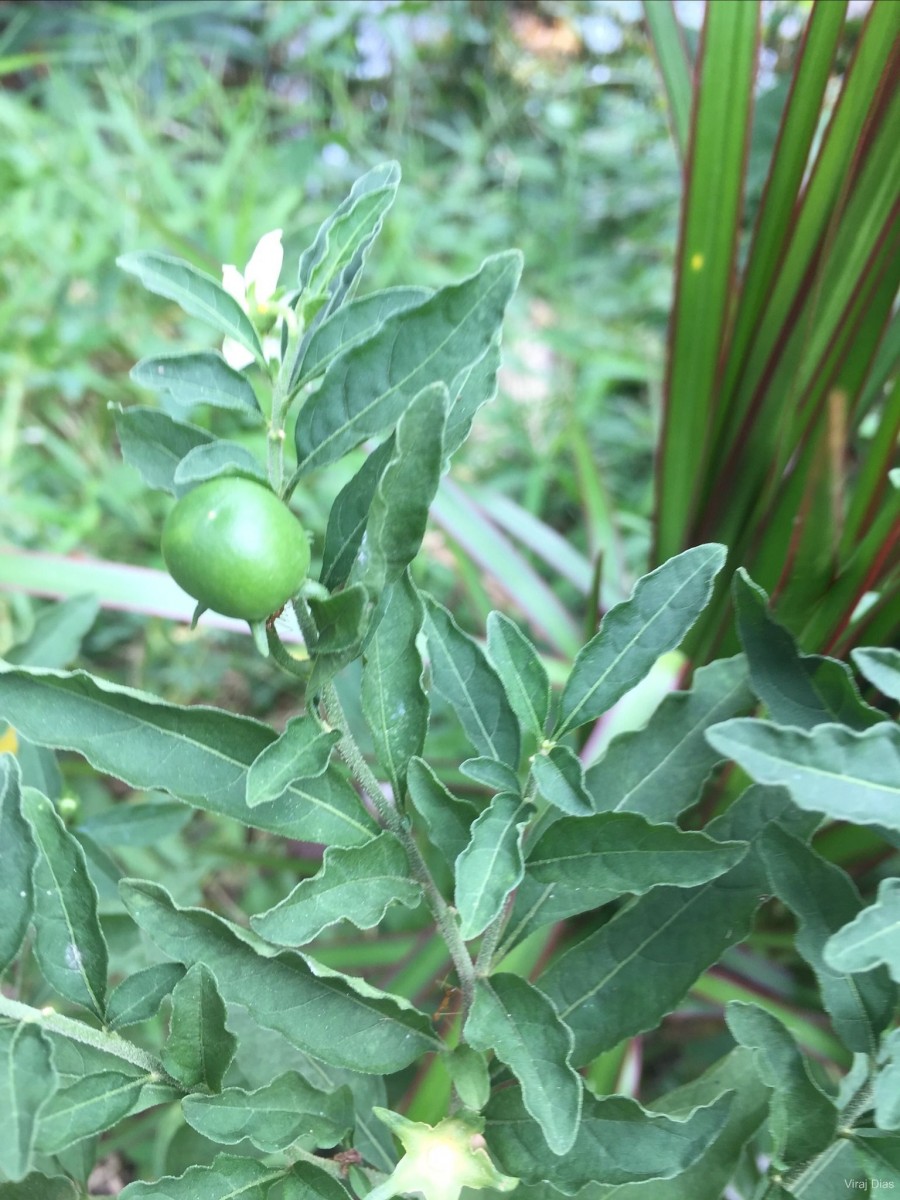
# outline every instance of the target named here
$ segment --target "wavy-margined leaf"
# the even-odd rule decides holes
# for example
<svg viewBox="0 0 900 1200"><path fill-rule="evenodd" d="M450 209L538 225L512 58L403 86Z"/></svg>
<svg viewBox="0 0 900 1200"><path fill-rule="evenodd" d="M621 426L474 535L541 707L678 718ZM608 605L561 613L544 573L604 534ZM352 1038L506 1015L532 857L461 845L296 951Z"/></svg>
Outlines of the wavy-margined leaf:
<svg viewBox="0 0 900 1200"><path fill-rule="evenodd" d="M148 694L102 681L86 673L9 669L0 662L0 712L35 743L80 752L96 769L125 780L133 787L164 790L186 803L280 835L341 845L361 844L377 830L359 803L355 790L334 766L314 780L291 784L278 800L249 810L246 804L246 773L265 748L278 738L272 728L252 719L203 706L183 707L165 702Z"/></svg>
<svg viewBox="0 0 900 1200"><path fill-rule="evenodd" d="M435 687L453 708L471 744L483 755L497 759L517 770L520 752L519 726L500 680L478 644L460 629L448 610L427 595L423 595L426 614L426 630Z"/></svg>
<svg viewBox="0 0 900 1200"><path fill-rule="evenodd" d="M297 1071L287 1071L259 1089L228 1088L217 1095L191 1095L182 1099L182 1109L188 1123L205 1137L220 1144L234 1145L246 1138L258 1149L266 1153L277 1153L296 1143L306 1150L335 1146L353 1126L353 1098L348 1086L328 1093L313 1088Z"/></svg>
<svg viewBox="0 0 900 1200"><path fill-rule="evenodd" d="M147 290L173 300L187 313L199 318L226 336L235 339L262 362L263 357L259 339L251 321L238 302L222 287L221 283L178 258L153 252L135 252L120 256L116 261L118 266L129 273L137 276Z"/></svg>
<svg viewBox="0 0 900 1200"><path fill-rule="evenodd" d="M212 1092L220 1091L225 1074L235 1054L236 1039L226 1028L227 1011L213 975L203 961L195 961L172 991L172 1011L168 1038L162 1052L162 1063L171 1076L190 1089L199 1087Z"/></svg>
<svg viewBox="0 0 900 1200"><path fill-rule="evenodd" d="M734 656L697 669L690 690L671 693L663 699L643 729L623 733L612 739L603 757L585 772L585 785L595 811L614 810L641 813L653 821L672 821L699 799L704 782L723 756L711 748L703 733L709 726L749 711L753 705L744 656Z"/></svg>
<svg viewBox="0 0 900 1200"><path fill-rule="evenodd" d="M156 1016L162 1002L185 975L185 968L179 963L168 962L153 965L126 977L110 994L107 1005L106 1026L113 1031L146 1021Z"/></svg>
<svg viewBox="0 0 900 1200"><path fill-rule="evenodd" d="M745 938L752 927L753 915L769 882L752 845L744 859L720 877L694 888L657 887L616 913L613 918L557 959L537 981L576 1036L575 1065L579 1065L635 1034L657 1026L662 1016L673 1010L700 975L719 959L726 948ZM751 787L704 831L718 840L757 842L768 823L785 820L809 835L818 821L796 810L784 789Z"/></svg>
<svg viewBox="0 0 900 1200"><path fill-rule="evenodd" d="M487 624L488 655L503 684L511 706L519 721L523 734L531 733L541 740L549 711L550 697L549 682L546 670L533 644L515 623L501 612L489 613Z"/></svg>
<svg viewBox="0 0 900 1200"><path fill-rule="evenodd" d="M357 566L360 580L376 593L397 580L419 552L427 524L429 508L438 487L443 467L443 437L449 405L449 395L444 382L438 382L423 389L412 401L397 423L391 457L381 474L371 502L363 545Z"/></svg>
<svg viewBox="0 0 900 1200"><path fill-rule="evenodd" d="M754 780L787 786L796 805L842 821L880 825L900 832L900 728L892 723L879 724L861 733L836 724L819 725L808 731L783 727L755 718L735 718L706 730L706 737L717 750L735 760Z"/></svg>
<svg viewBox="0 0 900 1200"><path fill-rule="evenodd" d="M409 765L407 780L410 797L415 808L425 821L431 841L451 868L459 856L469 843L471 826L479 813L478 807L469 800L455 796L445 787L428 764L420 758L413 758Z"/></svg>
<svg viewBox="0 0 900 1200"><path fill-rule="evenodd" d="M459 772L494 792L506 791L511 792L521 792L522 788L517 773L506 764L489 757L482 756L464 760L459 766Z"/></svg>
<svg viewBox="0 0 900 1200"><path fill-rule="evenodd" d="M499 331L480 358L466 366L455 378L450 389L452 403L447 422L444 438L445 462L449 460L467 438L478 409L493 399L497 391L497 378L501 360L500 337Z"/></svg>
<svg viewBox="0 0 900 1200"><path fill-rule="evenodd" d="M345 353L354 346L367 341L374 336L387 318L395 313L418 306L433 294L429 288L405 286L386 289L358 299L344 305L313 329L295 367L291 388L295 391L323 373L334 359Z"/></svg>
<svg viewBox="0 0 900 1200"><path fill-rule="evenodd" d="M21 1022L13 1027L0 1028L0 1049L3 1055L3 1068L0 1072L0 1113L4 1114L0 1126L0 1172L10 1180L17 1181L24 1179L30 1173L40 1117L58 1087L58 1077L53 1065L50 1043L36 1024Z"/></svg>
<svg viewBox="0 0 900 1200"><path fill-rule="evenodd" d="M864 972L884 963L894 982L900 983L900 878L887 878L880 882L876 902L860 911L856 918L831 936L825 947L824 958L827 965L839 972L850 973Z"/></svg>
<svg viewBox="0 0 900 1200"><path fill-rule="evenodd" d="M437 1046L427 1018L405 1002L333 973L295 953L286 952L263 958L243 931L241 936L224 921L201 909L178 909L162 887L133 879L120 884L123 900L134 919L167 955L188 965L202 961L213 973L224 1001L246 1007L257 1023L282 1033L293 1045L323 1061L362 1072L389 1073L400 1069Z"/></svg>
<svg viewBox="0 0 900 1200"><path fill-rule="evenodd" d="M179 1177L167 1176L154 1182L135 1182L126 1186L120 1194L120 1200L277 1200L309 1200L347 1200L347 1193L336 1180L324 1171L308 1163L300 1163L290 1167L269 1166L250 1158L221 1153L210 1166L191 1166Z"/></svg>
<svg viewBox="0 0 900 1200"><path fill-rule="evenodd" d="M649 1110L673 1117L683 1117L698 1107L710 1104L725 1092L731 1092L733 1096L726 1120L719 1133L710 1140L700 1157L674 1178L618 1186L594 1185L582 1190L578 1200L721 1200L747 1144L768 1115L770 1091L762 1083L754 1069L752 1053L739 1046L693 1081L656 1099L647 1106ZM549 1193L534 1200L552 1200ZM530 1188L524 1195L531 1200Z"/></svg>
<svg viewBox="0 0 900 1200"><path fill-rule="evenodd" d="M313 242L301 255L298 270L298 283L302 293L301 302L331 294L330 308L337 308L351 291L364 262L366 253L381 228L384 217L394 202L401 175L399 163L388 161L373 168L355 181L348 196L321 225Z"/></svg>
<svg viewBox="0 0 900 1200"><path fill-rule="evenodd" d="M0 973L16 957L32 914L32 873L36 855L36 850L29 826L22 813L21 776L17 761L9 754L0 754L0 910L4 916L0 924Z"/></svg>
<svg viewBox="0 0 900 1200"><path fill-rule="evenodd" d="M878 689L884 696L900 702L900 651L890 647L865 647L852 650L851 655L853 662L864 677Z"/></svg>
<svg viewBox="0 0 900 1200"><path fill-rule="evenodd" d="M574 1145L580 1119L583 1091L580 1077L570 1064L573 1042L572 1033L559 1019L551 1003L537 988L517 976L501 973L477 981L474 1002L464 1027L464 1038L475 1049L492 1051L509 1067L520 1082L524 1106L538 1124L550 1150L557 1155L566 1154Z"/></svg>
<svg viewBox="0 0 900 1200"><path fill-rule="evenodd" d="M878 1056L879 1070L874 1080L873 1095L875 1110L875 1120L878 1127L885 1130L900 1130L900 1028L885 1036Z"/></svg>
<svg viewBox="0 0 900 1200"><path fill-rule="evenodd" d="M55 1093L41 1113L37 1139L37 1149L43 1154L57 1154L84 1139L101 1133L117 1124L135 1108L150 1077L136 1078L115 1071L87 1075Z"/></svg>
<svg viewBox="0 0 900 1200"><path fill-rule="evenodd" d="M532 758L531 769L541 797L565 813L577 816L588 816L593 810L590 797L586 789L583 765L570 747L564 744L556 744L540 751Z"/></svg>
<svg viewBox="0 0 900 1200"><path fill-rule="evenodd" d="M4 650L3 658L11 664L38 667L61 668L67 666L79 653L83 639L94 623L100 608L96 594L83 594L46 606L36 613L27 637Z"/></svg>
<svg viewBox="0 0 900 1200"><path fill-rule="evenodd" d="M361 685L361 697L363 712L374 742L377 759L387 775L397 798L405 793L407 771L411 758L421 753L427 731L430 708L428 698L422 684L423 662L416 643L424 619L421 598L405 572L384 594L373 618L374 629L364 648L364 666Z"/></svg>
<svg viewBox="0 0 900 1200"><path fill-rule="evenodd" d="M898 992L883 966L855 976L838 972L827 963L824 953L829 938L858 915L861 905L857 889L847 874L779 825L773 824L760 838L759 849L774 893L797 917L799 928L795 941L797 950L813 969L819 984L823 1003L841 1040L851 1050L872 1054L879 1035L893 1019Z"/></svg>
<svg viewBox="0 0 900 1200"><path fill-rule="evenodd" d="M308 602L317 629L317 638L312 656L314 664L307 688L308 694L315 694L345 666L359 655L369 620L370 610L367 591L363 585L357 583L324 599L311 597Z"/></svg>
<svg viewBox="0 0 900 1200"><path fill-rule="evenodd" d="M151 488L164 490L174 495L180 492L175 482L175 472L181 460L195 448L213 443L213 435L197 426L176 420L161 410L139 406L124 408L113 406L113 415L122 455L126 463L138 470L144 483Z"/></svg>
<svg viewBox="0 0 900 1200"><path fill-rule="evenodd" d="M320 388L304 405L298 417L295 435L299 473L336 461L368 437L378 435L393 425L423 388L433 383L451 380L486 351L499 326L507 304L517 284L521 268L521 256L515 251L488 258L478 273L458 285L442 289L421 306L389 316L374 337L334 361L326 372Z"/></svg>
<svg viewBox="0 0 900 1200"><path fill-rule="evenodd" d="M321 582L330 590L343 586L349 578L361 546L368 520L369 511L380 478L394 451L394 434L369 454L358 471L339 492L330 510L324 541Z"/></svg>
<svg viewBox="0 0 900 1200"><path fill-rule="evenodd" d="M338 730L323 730L317 721L308 714L290 719L281 735L261 752L251 765L246 777L246 799L248 807L254 808L259 805L277 800L295 780L318 778L327 770L334 747L341 737Z"/></svg>
<svg viewBox="0 0 900 1200"><path fill-rule="evenodd" d="M241 476L267 483L266 469L253 453L241 444L221 439L212 442L196 446L182 458L175 469L173 481L176 492L179 496L198 484L224 474Z"/></svg>
<svg viewBox="0 0 900 1200"><path fill-rule="evenodd" d="M555 738L599 716L644 678L659 657L678 646L709 600L715 578L725 564L726 548L714 543L694 547L672 558L638 581L631 597L610 610L603 619L598 633L578 654L563 692Z"/></svg>
<svg viewBox="0 0 900 1200"><path fill-rule="evenodd" d="M421 900L420 886L410 877L407 856L400 843L392 833L385 831L364 846L345 849L331 847L326 850L322 868L314 877L301 881L286 898L269 910L251 918L251 926L260 936L278 946L301 946L313 940L323 929L342 920L347 920L363 930L379 924L390 904L398 903L413 909Z"/></svg>
<svg viewBox="0 0 900 1200"><path fill-rule="evenodd" d="M473 823L468 844L455 862L455 903L460 916L462 937L466 940L476 937L501 913L508 896L521 880L524 870L522 846L523 831L533 810L517 793L499 793Z"/></svg>
<svg viewBox="0 0 900 1200"><path fill-rule="evenodd" d="M229 366L219 352L207 352L157 356L142 359L131 369L130 378L140 385L155 391L165 391L176 403L190 407L201 404L238 411L261 421L262 415L254 389L245 375Z"/></svg>
<svg viewBox="0 0 900 1200"><path fill-rule="evenodd" d="M535 928L596 908L627 894L641 895L658 886L695 887L729 871L743 858L749 845L742 841L720 841L700 832L685 832L671 824L651 824L639 814L623 813L601 813L586 817L564 817L554 822L536 841L528 854L524 879L518 889L508 934L516 940Z"/></svg>
<svg viewBox="0 0 900 1200"><path fill-rule="evenodd" d="M526 1110L520 1088L511 1087L496 1091L486 1109L486 1135L490 1149L502 1170L531 1184L550 1179L555 1189L571 1196L590 1183L628 1184L650 1179L671 1179L695 1162L723 1128L729 1113L733 1093L722 1094L714 1101L677 1118L647 1110L636 1101L623 1096L596 1097L585 1093L580 1124L574 1145L565 1155L557 1156L545 1146L537 1124Z"/></svg>
<svg viewBox="0 0 900 1200"><path fill-rule="evenodd" d="M812 1079L805 1060L790 1033L775 1016L754 1004L731 1002L726 1007L726 1023L736 1041L754 1052L755 1067L763 1083L772 1090L769 1130L773 1141L773 1158L778 1166L787 1167L812 1157L826 1148L835 1137L838 1115L834 1104Z"/></svg>
<svg viewBox="0 0 900 1200"><path fill-rule="evenodd" d="M766 592L754 583L743 569L739 568L732 579L732 592L738 630L747 659L753 688L775 722L808 730L822 723L837 721L860 731L889 718L864 703L849 668L838 660L818 655L801 655L792 635L770 615Z"/></svg>
<svg viewBox="0 0 900 1200"><path fill-rule="evenodd" d="M48 983L63 997L90 1010L102 1020L105 1013L108 952L97 914L97 892L89 877L82 848L67 830L50 800L34 789L23 789L22 810L29 823L38 852L34 868L35 956Z"/></svg>

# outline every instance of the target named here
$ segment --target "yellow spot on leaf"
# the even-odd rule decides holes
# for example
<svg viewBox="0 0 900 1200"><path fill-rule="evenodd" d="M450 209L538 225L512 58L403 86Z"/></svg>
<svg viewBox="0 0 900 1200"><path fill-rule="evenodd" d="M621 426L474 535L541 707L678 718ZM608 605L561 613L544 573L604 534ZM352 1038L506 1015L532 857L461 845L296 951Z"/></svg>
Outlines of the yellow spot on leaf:
<svg viewBox="0 0 900 1200"><path fill-rule="evenodd" d="M705 263L705 257L701 252L696 252L691 256L690 263L690 267L692 271L697 272L702 269Z"/></svg>
<svg viewBox="0 0 900 1200"><path fill-rule="evenodd" d="M0 753L5 753L16 754L19 744L15 730L9 725L0 736Z"/></svg>

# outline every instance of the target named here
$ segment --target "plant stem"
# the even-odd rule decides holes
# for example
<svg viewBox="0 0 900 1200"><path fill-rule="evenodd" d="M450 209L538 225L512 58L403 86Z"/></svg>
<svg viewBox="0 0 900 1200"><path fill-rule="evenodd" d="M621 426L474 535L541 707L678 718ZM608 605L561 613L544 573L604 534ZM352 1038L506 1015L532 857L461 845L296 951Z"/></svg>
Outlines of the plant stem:
<svg viewBox="0 0 900 1200"><path fill-rule="evenodd" d="M159 1061L147 1052L115 1033L93 1028L84 1022L67 1017L51 1009L37 1009L0 994L0 1015L19 1021L27 1021L74 1041L113 1055L155 1077L155 1081L174 1087L180 1092L185 1092L185 1088L167 1074Z"/></svg>
<svg viewBox="0 0 900 1200"><path fill-rule="evenodd" d="M354 776L371 800L377 811L382 825L397 837L406 852L412 875L421 886L454 965L462 994L464 1014L468 1012L474 999L475 967L461 935L455 913L447 903L437 886L406 820L384 793L351 733L337 692L332 683L328 683L322 690L322 700L329 724L341 733L338 748Z"/></svg>

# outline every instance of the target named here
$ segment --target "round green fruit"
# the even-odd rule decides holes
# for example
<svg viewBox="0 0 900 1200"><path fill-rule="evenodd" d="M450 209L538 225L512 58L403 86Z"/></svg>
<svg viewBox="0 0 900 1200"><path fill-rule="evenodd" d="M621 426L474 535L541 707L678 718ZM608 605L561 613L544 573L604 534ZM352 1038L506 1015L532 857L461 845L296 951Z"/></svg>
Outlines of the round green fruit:
<svg viewBox="0 0 900 1200"><path fill-rule="evenodd" d="M307 573L310 560L309 540L302 526L287 506L265 485L243 477L219 476L196 487L178 501L166 519L162 536L162 554L169 572L178 584L205 607L224 615L257 622L279 610L299 589Z"/></svg>

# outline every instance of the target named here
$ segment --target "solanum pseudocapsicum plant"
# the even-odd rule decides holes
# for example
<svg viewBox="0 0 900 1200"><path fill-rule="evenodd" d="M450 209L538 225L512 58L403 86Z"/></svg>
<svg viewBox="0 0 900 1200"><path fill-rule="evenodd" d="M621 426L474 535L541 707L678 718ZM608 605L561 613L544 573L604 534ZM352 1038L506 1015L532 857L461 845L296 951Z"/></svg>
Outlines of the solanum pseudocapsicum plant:
<svg viewBox="0 0 900 1200"><path fill-rule="evenodd" d="M302 256L295 289L266 288L265 313L180 260L143 252L121 261L150 288L206 320L272 378L272 405L264 414L249 376L211 351L145 359L134 377L178 403L234 407L267 432L268 462L154 406L117 412L121 449L150 485L170 491L197 550L178 542L176 570L201 601L250 619L272 665L295 676L299 711L281 733L256 719L203 706L183 706L55 664L52 637L13 647L0 667L0 716L11 726L0 763L0 967L10 968L0 1001L0 1200L81 1196L106 1130L159 1128L153 1153L122 1200L386 1200L398 1194L452 1200L475 1193L601 1199L625 1186L643 1200L711 1200L757 1187L751 1150L771 1165L765 1196L819 1197L898 1172L900 1045L892 1027L900 967L896 880L888 878L866 908L850 878L812 845L823 821L857 822L897 845L898 725L864 700L845 664L803 654L770 616L765 595L741 572L732 585L744 654L708 665L662 703L642 731L618 736L598 763L582 763L573 735L605 714L695 623L726 560L722 545L698 545L662 564L606 615L555 695L536 645L508 614L492 613L483 643L467 635L447 609L417 586L414 570L435 488L496 382L501 321L520 274L518 254L497 254L468 279L434 292L410 286L356 297L361 268L399 184L393 164L364 175ZM724 1017L734 1046L700 1076L651 1102L598 1090L602 1065L677 1009L697 980L750 933L763 897L771 894L797 916L796 952L816 978L836 1057L853 1063L844 1080L813 1065L796 1038L815 1023L759 994L729 1004ZM136 791L124 809L132 832L146 825L149 841L176 837L184 811L201 810L216 828L254 830L247 868L261 842L268 863L290 862L285 839L325 846L320 867L264 911L210 910L188 866L151 878L132 875L119 804L82 822L63 803L54 750L74 752ZM405 910L430 973L450 959L454 1005L415 1004L416 970L365 980L327 965L328 933L338 925L371 931ZM372 449L337 496L310 575L288 505L295 488L366 442ZM428 760L430 710L437 707L459 724L473 796L454 795ZM885 697L900 694L899 655L876 649L858 652L857 667ZM741 791L735 775L704 804L710 772L730 756L753 780ZM307 657L287 649L269 606L295 614ZM242 531L231 562L218 507L237 498ZM247 575L247 557L259 550L275 581ZM578 916L579 938L558 936Z"/></svg>

